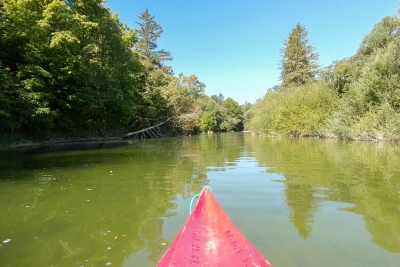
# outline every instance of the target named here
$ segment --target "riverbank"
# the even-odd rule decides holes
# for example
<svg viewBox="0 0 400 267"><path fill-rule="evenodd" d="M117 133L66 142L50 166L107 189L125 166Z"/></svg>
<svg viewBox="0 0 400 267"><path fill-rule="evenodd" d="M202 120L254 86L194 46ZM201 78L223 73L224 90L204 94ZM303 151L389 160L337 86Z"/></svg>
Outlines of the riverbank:
<svg viewBox="0 0 400 267"><path fill-rule="evenodd" d="M30 148L47 146L67 144L74 143L97 142L110 141L117 141L124 140L123 138L119 137L81 137L83 138L76 137L72 137L70 138L57 138L46 140L41 141L21 140L10 143L0 143L0 150L10 149L17 148Z"/></svg>
<svg viewBox="0 0 400 267"><path fill-rule="evenodd" d="M149 135L147 138L142 136L136 135L136 137L126 135L122 136L99 137L80 135L82 136L63 136L59 135L56 137L49 137L45 139L28 140L24 138L0 136L0 150L10 149L17 148L31 148L49 146L66 144L81 143L99 142L120 141L132 139L150 139ZM162 134L162 138L163 137L168 137L179 136L179 134L168 132ZM153 136L150 138L160 138L161 136Z"/></svg>
<svg viewBox="0 0 400 267"><path fill-rule="evenodd" d="M120 137L71 137L69 138L50 138L47 140L39 140L35 141L22 139L14 142L4 143L0 143L0 150L3 150L17 148L31 148L49 146L66 144L79 143L97 142L118 141L127 140L126 138ZM280 138L284 137L291 138L303 138L310 139L308 138L328 139L345 140L332 136L324 136L324 137L316 135L302 135L298 136L292 135L265 135L261 134L251 131L246 130L241 132L246 134L257 135L274 138ZM345 139L350 141L373 142L399 142L399 139L376 138L370 137L369 138L355 139ZM174 135L165 135L165 137L170 137Z"/></svg>

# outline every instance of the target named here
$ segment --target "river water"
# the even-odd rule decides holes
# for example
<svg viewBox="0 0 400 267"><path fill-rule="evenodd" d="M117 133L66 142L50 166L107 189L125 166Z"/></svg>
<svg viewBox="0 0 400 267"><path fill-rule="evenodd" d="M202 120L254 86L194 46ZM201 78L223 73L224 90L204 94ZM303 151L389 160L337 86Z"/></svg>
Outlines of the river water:
<svg viewBox="0 0 400 267"><path fill-rule="evenodd" d="M235 224L274 267L309 266L400 266L400 145L389 143L372 143L311 139L265 138L243 133L225 133L199 136L118 142L68 145L45 148L8 150L0 152L0 266L155 266L187 218L191 197L207 185L213 188L214 195Z"/></svg>

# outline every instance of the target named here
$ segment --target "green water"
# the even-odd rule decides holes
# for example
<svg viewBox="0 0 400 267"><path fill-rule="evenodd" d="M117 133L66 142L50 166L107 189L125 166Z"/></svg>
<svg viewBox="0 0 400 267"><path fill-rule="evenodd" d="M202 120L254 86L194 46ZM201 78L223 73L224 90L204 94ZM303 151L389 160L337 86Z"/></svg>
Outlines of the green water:
<svg viewBox="0 0 400 267"><path fill-rule="evenodd" d="M111 143L83 144L26 150L13 150L0 152L0 266L154 266L160 258L188 216L190 198L206 185L211 186L218 201L236 225L268 260L275 266L400 266L400 145L394 144L345 142L331 140L262 138L241 133L220 134Z"/></svg>

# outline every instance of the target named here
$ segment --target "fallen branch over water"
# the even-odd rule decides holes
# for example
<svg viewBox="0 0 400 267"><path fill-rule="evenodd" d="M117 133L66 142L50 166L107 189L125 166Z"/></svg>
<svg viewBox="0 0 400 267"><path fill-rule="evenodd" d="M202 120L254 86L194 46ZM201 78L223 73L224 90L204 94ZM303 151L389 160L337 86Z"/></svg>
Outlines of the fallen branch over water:
<svg viewBox="0 0 400 267"><path fill-rule="evenodd" d="M163 136L159 130L158 128L173 118L175 117L173 116L166 120L154 126L150 127L137 131L129 133L121 137L125 139L135 137L137 137L141 134L143 134L145 136L155 137L159 137Z"/></svg>

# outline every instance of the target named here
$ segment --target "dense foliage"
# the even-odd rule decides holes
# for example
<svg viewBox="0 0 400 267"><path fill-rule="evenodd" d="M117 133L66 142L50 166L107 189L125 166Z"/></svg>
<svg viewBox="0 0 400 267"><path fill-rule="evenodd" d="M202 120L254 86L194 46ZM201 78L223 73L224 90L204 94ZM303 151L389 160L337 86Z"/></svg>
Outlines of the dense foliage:
<svg viewBox="0 0 400 267"><path fill-rule="evenodd" d="M142 104L142 98L138 91L139 81L137 77L141 70L138 54L131 49L136 39L133 30L119 22L118 18L102 5L101 0L91 1L6 0L1 8L0 32L1 36L0 72L2 77L1 98L3 103L0 114L0 126L3 133L37 137L45 137L51 133L60 132L76 133L83 130L98 135L104 135L121 126L126 126L137 115L135 106Z"/></svg>
<svg viewBox="0 0 400 267"><path fill-rule="evenodd" d="M204 94L205 85L194 74L187 76L182 73L175 75L171 67L165 64L173 59L169 52L158 48L157 41L164 31L147 9L139 15L138 29L133 29L119 21L118 16L104 5L104 0L71 0L67 1L49 0L0 0L0 142L12 142L19 139L37 139L72 136L103 136L118 135L152 126L171 118L164 129L172 133L181 133L248 130L266 135L320 136L355 139L400 139L400 16L388 16L382 19L363 40L356 54L351 57L336 61L324 69L317 66L318 54L313 46L309 45L308 33L302 25L298 24L292 29L281 50L281 84L270 89L264 97L253 104L246 103L242 106L230 98L225 99L222 94L209 97Z"/></svg>
<svg viewBox="0 0 400 267"><path fill-rule="evenodd" d="M292 67L290 72L285 64L290 62L290 66L304 66L306 55L312 56L312 48L306 49L306 42L298 42L303 38L293 37L296 31L306 33L304 28L297 26L290 35L283 48L282 71L282 84L273 88L245 114L245 127L260 134L273 135L320 136L364 140L400 140L400 16L388 16L383 18L363 40L356 54L349 58L333 62L330 66L318 70L318 75L311 71L296 71L300 68ZM288 54L293 42L298 47L303 47L303 57L289 59ZM311 64L309 70L313 70L317 64Z"/></svg>
<svg viewBox="0 0 400 267"><path fill-rule="evenodd" d="M204 96L199 103L203 111L202 115L200 119L199 126L200 130L205 132L222 131L238 131L243 130L243 114L244 112L243 107L239 106L239 104L231 98L224 99L224 95L221 94L217 95L213 95L210 97Z"/></svg>
<svg viewBox="0 0 400 267"><path fill-rule="evenodd" d="M172 117L167 130L180 133L191 132L199 128L199 122L202 112L200 103L203 98L205 85L194 75L186 76L182 74L175 76L171 67L164 64L173 59L170 53L157 47L157 40L164 31L147 9L139 17L139 29L135 30L120 22L117 16L104 6L104 0L72 0L68 1L48 0L1 0L0 8L0 136L3 141L21 138L35 139L71 136L108 136L145 128ZM221 129L232 130L239 122L235 119L224 125Z"/></svg>
<svg viewBox="0 0 400 267"><path fill-rule="evenodd" d="M280 135L280 134L297 136L302 135L317 135L319 129L329 115L335 107L337 98L327 85L323 83L311 83L303 86L291 87L283 91L272 91L267 94L264 99L252 107L253 116L250 119L250 126L252 130L256 130L258 133L266 135Z"/></svg>

